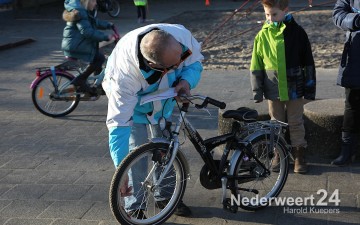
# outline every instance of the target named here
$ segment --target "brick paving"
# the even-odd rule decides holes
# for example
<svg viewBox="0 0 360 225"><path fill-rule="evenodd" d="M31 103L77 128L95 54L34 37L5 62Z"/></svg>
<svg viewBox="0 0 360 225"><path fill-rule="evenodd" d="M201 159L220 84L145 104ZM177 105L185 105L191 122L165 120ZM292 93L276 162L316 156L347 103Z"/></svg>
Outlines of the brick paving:
<svg viewBox="0 0 360 225"><path fill-rule="evenodd" d="M37 112L31 101L29 85L35 76L34 71L35 67L53 65L62 61L62 53L60 47L63 24L61 20L61 4L42 6L37 14L24 10L22 15L13 15L10 11L0 12L0 45L33 37L36 42L0 52L0 212L0 224L13 225L67 225L71 224L88 225L104 225L117 224L111 213L108 202L108 191L114 168L108 152L107 141L107 131L105 124L107 101L104 97L95 102L81 102L76 110L68 116L56 119L47 117ZM197 178L202 165L201 159L186 141L183 148L189 159L192 176L183 200L193 209L193 218L185 218L172 216L166 224L289 224L341 224L357 224L360 220L360 168L358 162L349 167L340 168L329 166L330 159L318 159L310 158L310 172L306 175L290 174L281 196L286 197L308 197L312 195L319 199L318 189L323 189L330 193L339 188L341 204L337 207L331 205L328 209L338 209L341 213L289 213L285 207L271 207L255 212L240 210L236 215L222 210L220 190L205 190ZM205 94L226 102L231 102L241 99L250 99L248 71L204 71L203 77L199 86L195 92ZM335 85L336 70L326 69L318 69L318 99L343 97L343 90ZM150 5L150 18L155 22L159 22L171 16L176 15L190 8L185 4L173 5L172 1L156 1ZM202 116L191 119L204 137L209 137L217 134L217 109L210 108L211 116ZM136 22L136 12L131 3L123 3L121 18L111 20L116 23L123 33L139 26ZM186 0L182 3L193 3L191 10L236 9L242 1L211 1L210 7L205 7L203 3ZM110 19L107 15L101 14L103 18ZM195 115L203 115L197 111Z"/></svg>

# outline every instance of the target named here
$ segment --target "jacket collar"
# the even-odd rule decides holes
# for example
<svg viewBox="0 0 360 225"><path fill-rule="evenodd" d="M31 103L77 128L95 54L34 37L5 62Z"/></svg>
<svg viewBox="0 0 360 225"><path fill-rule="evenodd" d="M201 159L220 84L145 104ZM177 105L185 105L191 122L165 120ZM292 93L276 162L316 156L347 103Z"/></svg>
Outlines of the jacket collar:
<svg viewBox="0 0 360 225"><path fill-rule="evenodd" d="M286 14L284 20L280 22L273 22L265 21L263 28L272 28L270 27L277 28L282 27L283 24L287 25L293 22L294 20L293 21L293 16L290 14Z"/></svg>
<svg viewBox="0 0 360 225"><path fill-rule="evenodd" d="M271 22L265 21L263 26L263 30L264 29L268 30L276 35L278 35L282 34L286 27L290 25L294 22L294 20L291 14L287 14L284 19L283 21L279 22Z"/></svg>

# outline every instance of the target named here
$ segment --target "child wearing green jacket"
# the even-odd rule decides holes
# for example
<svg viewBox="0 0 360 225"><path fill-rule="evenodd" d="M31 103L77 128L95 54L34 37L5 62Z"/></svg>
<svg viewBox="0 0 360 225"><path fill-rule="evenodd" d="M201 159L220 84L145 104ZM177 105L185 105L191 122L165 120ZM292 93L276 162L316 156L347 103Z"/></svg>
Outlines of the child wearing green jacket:
<svg viewBox="0 0 360 225"><path fill-rule="evenodd" d="M310 43L307 35L303 28L297 24L291 14L287 14L288 10L288 0L261 0L264 9L266 20L262 28L256 36L254 42L250 69L251 83L255 103L262 102L264 98L268 100L269 113L272 120L287 121L289 125L290 139L295 158L294 169L294 173L307 173L307 166L304 159L305 151L307 147L303 117L304 105L304 99L311 100L315 100L316 84L316 72ZM279 157L275 151L275 156L272 162L273 166L273 171L279 171Z"/></svg>

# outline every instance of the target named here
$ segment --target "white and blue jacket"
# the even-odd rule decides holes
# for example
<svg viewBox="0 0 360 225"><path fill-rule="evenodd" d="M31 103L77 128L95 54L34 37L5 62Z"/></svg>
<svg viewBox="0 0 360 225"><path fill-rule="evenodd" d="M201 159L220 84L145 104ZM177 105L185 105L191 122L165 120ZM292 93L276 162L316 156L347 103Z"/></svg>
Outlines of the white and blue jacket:
<svg viewBox="0 0 360 225"><path fill-rule="evenodd" d="M198 84L203 68L201 62L203 59L199 42L192 36L191 32L181 25L169 24L152 24L134 30L123 36L109 57L107 64L103 83L103 87L109 100L107 119L106 123L109 130L109 142L111 154L116 167L128 153L128 146L132 123L153 124L157 124L159 118L162 116L166 118L170 117L175 103L172 99L148 103L141 105L139 103L142 96L149 94L161 89L167 89L173 86L175 81L180 80L187 80L192 90ZM183 51L190 49L192 53L177 69L171 70L160 80L153 84L149 84L146 79L156 71L150 70L142 70L139 60L139 37L154 29L161 29L173 35L175 39L181 43L183 47Z"/></svg>

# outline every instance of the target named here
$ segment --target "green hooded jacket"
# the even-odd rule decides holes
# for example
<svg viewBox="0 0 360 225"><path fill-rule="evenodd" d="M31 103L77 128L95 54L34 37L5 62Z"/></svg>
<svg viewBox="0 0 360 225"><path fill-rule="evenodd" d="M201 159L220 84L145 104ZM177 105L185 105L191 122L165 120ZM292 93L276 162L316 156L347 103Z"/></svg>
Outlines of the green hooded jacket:
<svg viewBox="0 0 360 225"><path fill-rule="evenodd" d="M265 99L274 100L286 101L303 97L311 100L315 99L316 83L316 76L315 67L310 44L306 33L295 21L291 15L287 15L284 22L276 23L271 23L265 22L261 30L255 37L250 68L251 83L254 99L256 101L262 101L265 96Z"/></svg>

